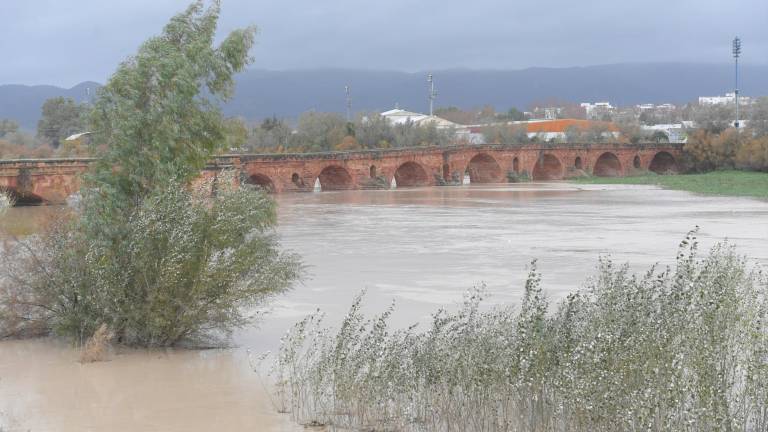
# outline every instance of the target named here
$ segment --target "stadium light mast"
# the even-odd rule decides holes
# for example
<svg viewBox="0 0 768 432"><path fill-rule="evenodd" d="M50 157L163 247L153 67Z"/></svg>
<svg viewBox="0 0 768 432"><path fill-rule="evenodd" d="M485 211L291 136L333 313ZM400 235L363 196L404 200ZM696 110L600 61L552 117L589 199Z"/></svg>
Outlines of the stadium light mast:
<svg viewBox="0 0 768 432"><path fill-rule="evenodd" d="M428 77L427 81L429 85L429 115L433 117L433 109L434 101L437 95L434 84L433 75L430 73Z"/></svg>
<svg viewBox="0 0 768 432"><path fill-rule="evenodd" d="M738 73L738 60L740 56L741 52L741 41L738 36L733 39L732 46L732 52L735 62L735 92L736 116L735 122L734 124L738 132L739 126L739 96Z"/></svg>
<svg viewBox="0 0 768 432"><path fill-rule="evenodd" d="M346 112L347 122L351 122L351 116L352 114L351 109L352 105L350 87L349 85L345 85L346 105Z"/></svg>

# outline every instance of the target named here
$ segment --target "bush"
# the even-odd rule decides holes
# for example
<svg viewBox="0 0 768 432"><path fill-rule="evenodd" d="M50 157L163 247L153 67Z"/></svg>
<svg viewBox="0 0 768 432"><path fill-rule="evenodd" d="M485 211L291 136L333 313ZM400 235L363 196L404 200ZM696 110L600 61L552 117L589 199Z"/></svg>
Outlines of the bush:
<svg viewBox="0 0 768 432"><path fill-rule="evenodd" d="M194 190L175 184L149 194L124 222L114 221L113 230L121 232L118 242L111 237L90 235L87 218L72 220L59 219L49 231L38 237L10 243L3 254L7 278L0 288L0 334L19 335L52 332L83 340L104 323L113 331L118 342L146 346L168 346L184 341L210 342L249 322L250 315L273 296L288 289L300 274L300 265L294 255L282 253L272 228L276 218L275 203L266 194L248 187L227 187L221 180L215 197L205 198L210 183Z"/></svg>
<svg viewBox="0 0 768 432"><path fill-rule="evenodd" d="M736 152L735 160L738 167L752 170L763 171L768 171L768 135L764 135L759 137L747 140Z"/></svg>
<svg viewBox="0 0 768 432"><path fill-rule="evenodd" d="M15 204L15 200L10 194L3 190L0 190L0 216L7 211L7 209L11 207Z"/></svg>
<svg viewBox="0 0 768 432"><path fill-rule="evenodd" d="M284 338L274 367L278 399L297 421L362 430L436 431L443 430L488 431L557 431L768 430L768 287L763 275L750 271L745 261L726 244L717 245L706 257L698 258L695 236L691 235L682 243L675 267L661 270L654 268L639 276L605 258L600 261L597 276L558 304L551 315L535 269L528 278L521 307L482 308L483 289L470 290L458 312L437 311L428 330L392 329L388 322L394 307L367 321L360 311L362 297L358 297L336 332L323 326L320 312L299 322Z"/></svg>

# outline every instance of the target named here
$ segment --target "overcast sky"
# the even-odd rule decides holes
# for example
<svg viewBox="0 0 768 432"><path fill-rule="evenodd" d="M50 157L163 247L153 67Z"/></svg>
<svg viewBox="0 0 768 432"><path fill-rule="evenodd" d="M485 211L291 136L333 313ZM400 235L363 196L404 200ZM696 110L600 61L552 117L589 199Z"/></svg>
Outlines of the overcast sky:
<svg viewBox="0 0 768 432"><path fill-rule="evenodd" d="M743 38L743 62L768 63L768 0L466 0L461 2L449 0L224 0L219 33L255 23L259 28L253 68L276 69L331 67L421 71L454 68L516 69L535 66L573 66L630 62L679 61L688 62L729 62L731 38L737 34ZM0 84L53 84L68 87L86 80L104 82L119 62L134 52L142 41L160 32L167 19L187 6L189 0L0 0Z"/></svg>

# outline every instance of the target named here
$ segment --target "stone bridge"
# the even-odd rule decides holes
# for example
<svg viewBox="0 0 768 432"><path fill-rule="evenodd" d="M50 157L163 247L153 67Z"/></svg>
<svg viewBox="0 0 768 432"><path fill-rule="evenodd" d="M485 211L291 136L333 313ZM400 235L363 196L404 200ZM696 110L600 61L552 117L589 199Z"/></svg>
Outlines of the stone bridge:
<svg viewBox="0 0 768 432"><path fill-rule="evenodd" d="M664 174L678 171L682 144L629 144L605 143L600 144L559 144L439 146L398 149L300 154L257 154L225 155L214 158L202 173L202 177L215 177L221 169L232 169L239 173L240 181L261 186L273 193L314 191L317 183L322 190L370 189L377 188L430 186L460 183L467 174L471 183L506 183L509 176L527 177L534 181L559 180L586 174L598 176L622 176L646 170ZM94 159L44 159L40 160L14 160L0 161L0 187L15 196L20 204L60 203L79 189L79 177Z"/></svg>

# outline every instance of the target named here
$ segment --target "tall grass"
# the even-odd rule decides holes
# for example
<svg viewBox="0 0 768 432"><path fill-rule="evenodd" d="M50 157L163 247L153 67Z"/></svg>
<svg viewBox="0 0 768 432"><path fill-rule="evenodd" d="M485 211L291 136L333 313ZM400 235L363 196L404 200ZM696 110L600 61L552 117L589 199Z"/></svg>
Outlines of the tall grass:
<svg viewBox="0 0 768 432"><path fill-rule="evenodd" d="M12 207L15 203L14 198L8 193L0 189L0 215L6 212L8 208Z"/></svg>
<svg viewBox="0 0 768 432"><path fill-rule="evenodd" d="M652 268L642 275L632 275L627 267L602 258L596 275L582 287L550 309L535 268L529 275L520 307L482 308L484 289L470 290L456 312L437 310L427 330L393 328L388 322L394 307L369 320L360 311L363 295L358 296L338 329L325 327L320 311L301 320L285 336L275 362L276 391L281 410L288 411L297 422L356 430L453 431L768 431L768 307L766 278L727 244L719 244L701 258L694 231L682 242L674 267Z"/></svg>

